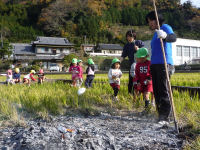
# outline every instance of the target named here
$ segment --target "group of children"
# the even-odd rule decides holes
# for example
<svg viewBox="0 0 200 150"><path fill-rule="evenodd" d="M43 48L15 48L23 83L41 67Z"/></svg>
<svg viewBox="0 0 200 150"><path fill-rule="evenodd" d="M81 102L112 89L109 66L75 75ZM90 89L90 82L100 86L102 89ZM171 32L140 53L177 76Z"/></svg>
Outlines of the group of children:
<svg viewBox="0 0 200 150"><path fill-rule="evenodd" d="M134 92L134 98L135 100L135 96L140 94L141 93L143 94L143 98L145 101L145 108L148 108L150 104L150 94L153 94L152 77L150 71L150 64L148 50L145 48L141 48L137 50L136 57L136 66L133 66L131 71L133 78ZM120 60L116 58L115 57L112 61L111 66L108 73L109 82L114 92L114 96L113 98L114 100L118 100L117 96L120 88L120 78L122 77L122 73L120 69ZM152 98L152 102L153 104L153 100Z"/></svg>
<svg viewBox="0 0 200 150"><path fill-rule="evenodd" d="M143 95L143 97L145 101L145 109L146 107L147 109L150 104L150 95L153 94L152 77L150 71L150 64L148 50L145 48L142 48L138 49L136 54L136 58L137 64L132 67L132 71L131 71L133 78L134 92L134 100L141 92ZM118 58L114 58L112 61L111 66L108 73L109 82L114 92L113 100L117 101L118 99L117 95L120 89L120 79L122 76L122 71L120 70L120 66L121 62ZM79 87L82 85L83 81L83 71L82 64L83 66L82 60L78 60L75 58L73 58L69 70L70 73L72 73L72 86ZM85 87L87 88L92 87L92 83L94 79L95 75L94 64L93 60L90 58L87 63L88 63L88 68L87 66L86 72L87 76L85 82ZM153 97L152 99L152 104L153 102Z"/></svg>
<svg viewBox="0 0 200 150"><path fill-rule="evenodd" d="M0 75L5 76L6 76L6 84L12 84L21 83L21 77L20 70L19 68L15 68L14 72L13 74L11 69L7 70L7 74L0 74ZM22 82L26 84L30 85L31 81L36 81L35 77L34 79L34 74L36 74L35 70L31 70L29 74L25 75L24 76ZM43 83L43 82L45 79L44 73L43 69L40 69L38 75L37 73L38 77L38 83Z"/></svg>
<svg viewBox="0 0 200 150"><path fill-rule="evenodd" d="M78 60L75 58L73 58L70 66L69 71L72 75L72 86L77 87L81 87L81 86L83 82L83 70L82 66L83 64L82 60ZM87 66L88 65L87 69L86 70L86 74L87 74L85 82L85 87L88 88L92 87L92 83L94 79L95 75L95 71L94 64L93 60L90 57L88 60Z"/></svg>
<svg viewBox="0 0 200 150"><path fill-rule="evenodd" d="M131 71L133 78L134 91L134 95L138 95L141 93L143 94L143 98L145 101L145 108L149 107L150 102L149 97L150 99L150 94L153 93L152 81L152 77L150 71L150 62L148 58L149 54L148 55L148 50L145 48L141 48L137 50L136 57L136 66L133 66ZM114 97L112 98L116 101L118 100L117 96L120 89L120 79L122 76L122 72L120 69L120 60L116 58L115 57L112 61L111 66L108 73L109 82L114 92ZM73 58L71 63L70 66L69 71L72 75L72 86L77 87L81 87L81 86L83 82L83 61L79 59ZM90 57L87 62L88 68L87 66L86 72L87 76L86 77L85 83L85 87L88 88L92 87L92 83L94 79L95 75L95 69L93 60ZM19 68L15 68L15 71L12 75L12 71L10 68L5 75L7 78L6 82L7 84L11 84L20 83L21 81L21 76ZM33 75L36 74L35 70L31 70L29 74L25 75L23 79L23 83L30 85L31 81L36 81L36 80ZM43 69L40 69L38 74L38 83L42 83L43 82L45 78ZM0 74L3 75L5 74Z"/></svg>

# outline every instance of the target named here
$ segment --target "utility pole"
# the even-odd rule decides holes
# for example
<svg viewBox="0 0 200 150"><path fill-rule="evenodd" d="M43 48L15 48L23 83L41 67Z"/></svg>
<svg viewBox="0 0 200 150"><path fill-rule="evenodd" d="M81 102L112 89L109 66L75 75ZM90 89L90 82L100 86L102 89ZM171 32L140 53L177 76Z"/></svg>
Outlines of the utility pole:
<svg viewBox="0 0 200 150"><path fill-rule="evenodd" d="M84 40L86 45L86 35L84 35Z"/></svg>
<svg viewBox="0 0 200 150"><path fill-rule="evenodd" d="M1 48L3 48L3 17L1 20Z"/></svg>

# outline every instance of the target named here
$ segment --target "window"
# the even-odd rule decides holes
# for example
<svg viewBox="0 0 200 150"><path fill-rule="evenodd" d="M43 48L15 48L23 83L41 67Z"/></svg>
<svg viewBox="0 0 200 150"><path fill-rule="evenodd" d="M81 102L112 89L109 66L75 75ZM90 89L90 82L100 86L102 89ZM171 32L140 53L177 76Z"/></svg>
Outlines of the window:
<svg viewBox="0 0 200 150"><path fill-rule="evenodd" d="M56 63L51 63L50 66L53 67L58 66Z"/></svg>
<svg viewBox="0 0 200 150"><path fill-rule="evenodd" d="M60 53L60 48L56 48L56 53Z"/></svg>
<svg viewBox="0 0 200 150"><path fill-rule="evenodd" d="M189 46L183 46L183 48L184 56L188 56L189 58L190 54L190 50Z"/></svg>
<svg viewBox="0 0 200 150"><path fill-rule="evenodd" d="M56 49L52 49L52 52L55 56L56 52Z"/></svg>
<svg viewBox="0 0 200 150"><path fill-rule="evenodd" d="M191 47L191 56L194 57L198 57L198 52L197 54L198 50L197 52L197 47Z"/></svg>
<svg viewBox="0 0 200 150"><path fill-rule="evenodd" d="M176 56L182 56L182 47L180 46L176 46Z"/></svg>
<svg viewBox="0 0 200 150"><path fill-rule="evenodd" d="M37 53L45 53L45 48L43 47L38 47L37 49Z"/></svg>
<svg viewBox="0 0 200 150"><path fill-rule="evenodd" d="M48 62L47 64L47 62L43 62L43 68L46 69L47 69Z"/></svg>
<svg viewBox="0 0 200 150"><path fill-rule="evenodd" d="M48 51L46 52L51 53L52 52L52 48L48 48Z"/></svg>

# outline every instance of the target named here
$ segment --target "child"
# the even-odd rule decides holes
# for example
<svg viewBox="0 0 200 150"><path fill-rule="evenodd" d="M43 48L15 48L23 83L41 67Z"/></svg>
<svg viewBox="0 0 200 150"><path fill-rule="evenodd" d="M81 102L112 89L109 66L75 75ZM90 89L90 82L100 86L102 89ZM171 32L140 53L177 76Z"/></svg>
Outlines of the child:
<svg viewBox="0 0 200 150"><path fill-rule="evenodd" d="M77 60L78 59L74 58L72 60L71 66L70 64L69 72L72 73L72 86L76 87L77 86L77 82L79 75L78 77L80 70L79 66L77 66Z"/></svg>
<svg viewBox="0 0 200 150"><path fill-rule="evenodd" d="M92 87L92 83L94 79L95 75L94 76L95 72L94 63L92 59L90 59L92 58L88 59L88 66L86 70L87 77L86 78L85 84L86 88L91 88Z"/></svg>
<svg viewBox="0 0 200 150"><path fill-rule="evenodd" d="M78 60L77 62L79 63L77 64L79 67L79 71L80 69L78 76L78 81L79 85L78 85L80 88L83 82L83 73L82 64L83 66L82 60Z"/></svg>
<svg viewBox="0 0 200 150"><path fill-rule="evenodd" d="M117 95L120 88L120 79L122 75L122 73L120 69L120 60L116 58L115 57L112 61L111 68L109 70L108 75L110 86L113 88L114 92L114 100L118 100Z"/></svg>
<svg viewBox="0 0 200 150"><path fill-rule="evenodd" d="M43 69L40 69L38 75L38 83L42 84L44 82L45 78L44 72Z"/></svg>
<svg viewBox="0 0 200 150"><path fill-rule="evenodd" d="M14 83L20 83L21 81L21 77L20 79L21 76L19 68L15 68L15 71L13 75L13 79Z"/></svg>
<svg viewBox="0 0 200 150"><path fill-rule="evenodd" d="M36 73L35 70L31 70L29 74L25 75L23 79L23 83L28 84L30 86L31 79L33 81L36 81L36 79L32 76Z"/></svg>
<svg viewBox="0 0 200 150"><path fill-rule="evenodd" d="M141 92L139 93L143 93L143 97L145 101L145 108L149 108L148 107L150 103L149 98L151 93L153 93L152 81L152 77L150 73L150 66L151 62L148 59L148 50L145 48L140 48L136 53L136 58L137 60L135 72L135 78L133 82L137 81L137 89Z"/></svg>
<svg viewBox="0 0 200 150"><path fill-rule="evenodd" d="M13 78L12 75L12 71L13 70L9 69L7 70L7 74L0 74L0 75L5 76L6 76L6 84L14 84Z"/></svg>

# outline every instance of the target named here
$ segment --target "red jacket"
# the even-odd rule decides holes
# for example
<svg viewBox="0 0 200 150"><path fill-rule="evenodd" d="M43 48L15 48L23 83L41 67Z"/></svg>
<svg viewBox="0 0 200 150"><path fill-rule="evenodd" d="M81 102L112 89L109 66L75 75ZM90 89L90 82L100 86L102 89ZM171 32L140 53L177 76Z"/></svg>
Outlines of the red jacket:
<svg viewBox="0 0 200 150"><path fill-rule="evenodd" d="M151 62L148 60L147 60L143 63L137 63L136 65L135 74L135 78L133 79L134 81L132 82L136 82L135 81L140 83L141 85L145 85L145 82L143 81L150 80L150 83L148 84L152 84L152 77L150 73L150 66Z"/></svg>
<svg viewBox="0 0 200 150"><path fill-rule="evenodd" d="M36 80L33 75L35 75L31 73L30 76L30 77L33 81L37 81Z"/></svg>

